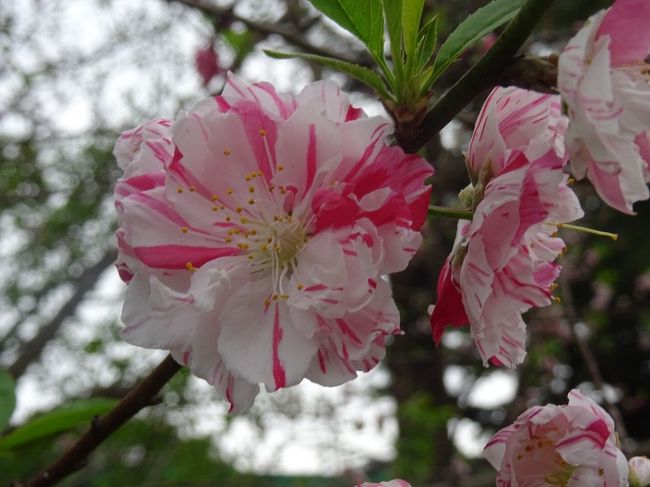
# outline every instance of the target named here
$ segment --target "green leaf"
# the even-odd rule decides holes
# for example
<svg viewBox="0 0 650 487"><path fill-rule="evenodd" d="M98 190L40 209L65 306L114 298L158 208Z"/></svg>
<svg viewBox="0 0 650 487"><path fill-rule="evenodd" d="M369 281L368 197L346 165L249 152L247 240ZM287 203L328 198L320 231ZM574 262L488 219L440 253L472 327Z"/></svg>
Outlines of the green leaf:
<svg viewBox="0 0 650 487"><path fill-rule="evenodd" d="M525 0L494 0L476 11L459 24L442 45L434 63L434 69L430 83L434 82L445 69L463 53L467 48L481 39L490 32L513 18L523 4Z"/></svg>
<svg viewBox="0 0 650 487"><path fill-rule="evenodd" d="M392 97L388 92L381 77L373 71L365 67L337 59L328 57L303 53L295 52L288 53L269 50L264 50L265 54L276 59L286 59L297 58L322 64L329 67L346 73L372 88L384 99L392 99Z"/></svg>
<svg viewBox="0 0 650 487"><path fill-rule="evenodd" d="M402 64L402 0L383 0L384 13L388 30L393 61L396 66Z"/></svg>
<svg viewBox="0 0 650 487"><path fill-rule="evenodd" d="M434 16L421 30L418 43L418 71L421 71L427 64L433 55L437 43L438 23L438 17Z"/></svg>
<svg viewBox="0 0 650 487"><path fill-rule="evenodd" d="M223 37L233 49L238 57L244 57L252 50L254 45L253 40L253 35L248 29L241 32L236 32L232 30L226 30L220 33Z"/></svg>
<svg viewBox="0 0 650 487"><path fill-rule="evenodd" d="M402 24L404 49L408 59L416 56L416 48L421 18L424 4L424 0L402 0Z"/></svg>
<svg viewBox="0 0 650 487"><path fill-rule="evenodd" d="M315 7L342 27L347 30L363 42L375 59L383 59L384 21L381 0L310 0Z"/></svg>
<svg viewBox="0 0 650 487"><path fill-rule="evenodd" d="M4 430L8 424L16 405L15 388L13 377L6 371L0 369L0 431Z"/></svg>
<svg viewBox="0 0 650 487"><path fill-rule="evenodd" d="M87 423L95 416L104 414L115 406L118 401L114 399L99 398L80 400L38 416L4 436L0 437L0 449L7 449L16 447L59 433L69 430L83 423Z"/></svg>

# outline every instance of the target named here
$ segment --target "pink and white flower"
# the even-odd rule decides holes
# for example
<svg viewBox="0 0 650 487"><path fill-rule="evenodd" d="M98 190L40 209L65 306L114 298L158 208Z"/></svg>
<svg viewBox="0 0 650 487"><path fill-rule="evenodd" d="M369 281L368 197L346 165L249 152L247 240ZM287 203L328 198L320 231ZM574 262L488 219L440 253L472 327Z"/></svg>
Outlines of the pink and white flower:
<svg viewBox="0 0 650 487"><path fill-rule="evenodd" d="M633 202L647 199L650 195L646 182L650 180L648 141L650 126L650 65L647 60L650 53L650 30L646 27L650 21L650 3L645 0L617 0L611 8L594 15L568 44L559 58L558 86L571 121L567 134L567 145L571 155L572 170L577 178L588 177L605 202L620 211L633 214Z"/></svg>
<svg viewBox="0 0 650 487"><path fill-rule="evenodd" d="M172 135L171 131L172 121L165 119L157 119L146 122L134 129L123 132L115 143L113 153L119 166L123 171L120 194L116 193L116 200L119 207L122 198L129 194L156 187L164 183L165 176L164 167L171 162L175 149L171 139ZM117 232L118 246L119 250L116 266L122 280L128 282L133 278L133 271L139 264L137 259L124 240L124 231L120 228Z"/></svg>
<svg viewBox="0 0 650 487"><path fill-rule="evenodd" d="M470 142L467 157L468 168L475 181L482 167L488 165L492 176L501 173L510 159L510 151L515 150L523 151L529 161L533 161L552 149L557 158L566 159L564 139L569 119L561 114L561 101L559 96L539 93L514 87L498 87L493 90L487 98L478 116Z"/></svg>
<svg viewBox="0 0 650 487"><path fill-rule="evenodd" d="M532 487L553 485L569 487L626 487L628 483L628 467L626 458L618 447L613 420L602 408L575 388L568 395L569 405L557 406L552 404L532 407L518 417L515 423L502 429L491 438L484 450L485 457L498 472L496 485L500 487L528 486Z"/></svg>
<svg viewBox="0 0 650 487"><path fill-rule="evenodd" d="M647 457L642 457L638 456L630 459L628 463L629 467L630 487L646 487L650 486L650 459Z"/></svg>
<svg viewBox="0 0 650 487"><path fill-rule="evenodd" d="M174 151L171 130L172 121L165 119L156 119L147 122L134 129L123 132L116 142L113 153L119 166L123 171L123 179L144 174L150 174L163 171L164 165L171 161Z"/></svg>
<svg viewBox="0 0 650 487"><path fill-rule="evenodd" d="M563 122L557 112L557 100L550 96L540 101L540 95L518 90L497 90L488 100L488 105L483 110L484 117L477 128L468 157L470 170L475 170L479 180L471 198L475 207L472 221L459 221L454 248L438 278L438 304L432 309L431 322L434 339L439 342L445 327L470 325L472 335L485 365L489 363L514 367L524 360L526 332L521 314L533 307L546 306L552 302L552 290L560 268L554 261L566 246L556 235L558 224L570 222L582 216L579 202L567 185L567 176L562 172L567 160L561 144ZM520 131L527 127L531 136L527 139Z"/></svg>
<svg viewBox="0 0 650 487"><path fill-rule="evenodd" d="M305 377L323 385L339 385L376 366L385 354L385 337L399 332L399 317L388 283L380 276L404 269L422 241L419 231L426 217L430 188L422 183L434 171L424 160L383 142L393 128L384 117L366 117L333 82L312 83L297 96L279 94L267 83L249 85L230 75L222 96L204 100L173 122L174 157L164 162L163 171L121 180L115 190L121 225L117 237L121 252L134 261L123 314L125 340L137 345L171 350L173 356L216 387L234 411L249 408L262 384L270 391L297 384Z"/></svg>

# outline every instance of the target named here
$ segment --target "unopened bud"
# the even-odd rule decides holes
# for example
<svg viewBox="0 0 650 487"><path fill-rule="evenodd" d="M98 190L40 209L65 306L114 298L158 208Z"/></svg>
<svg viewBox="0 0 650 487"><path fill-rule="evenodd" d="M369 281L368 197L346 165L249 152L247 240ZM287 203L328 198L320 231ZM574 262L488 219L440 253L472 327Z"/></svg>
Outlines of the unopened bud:
<svg viewBox="0 0 650 487"><path fill-rule="evenodd" d="M646 487L650 486L650 458L637 456L630 459L629 462L630 474L629 478L631 487Z"/></svg>

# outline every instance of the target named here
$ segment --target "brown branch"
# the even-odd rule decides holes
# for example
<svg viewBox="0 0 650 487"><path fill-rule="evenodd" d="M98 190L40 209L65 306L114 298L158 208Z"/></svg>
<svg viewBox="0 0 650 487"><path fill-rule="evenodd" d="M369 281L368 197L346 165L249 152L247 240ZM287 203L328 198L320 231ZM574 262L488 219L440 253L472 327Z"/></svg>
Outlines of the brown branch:
<svg viewBox="0 0 650 487"><path fill-rule="evenodd" d="M497 85L504 86L513 86L545 93L557 94L557 56L553 55L546 58L531 56L520 56L516 58L497 80Z"/></svg>
<svg viewBox="0 0 650 487"><path fill-rule="evenodd" d="M45 347L56 334L66 318L73 314L86 295L94 286L96 282L107 267L108 267L115 261L116 255L114 251L108 251L100 261L85 270L80 276L76 282L76 290L55 316L45 325L40 329L36 336L22 346L18 356L12 365L8 368L8 372L16 379L23 375L27 368L31 363L39 358Z"/></svg>
<svg viewBox="0 0 650 487"><path fill-rule="evenodd" d="M467 105L477 96L481 93L497 84L500 74L506 71L517 52L524 43L544 13L552 4L553 0L528 0L515 17L508 25L493 46L479 62L475 65L442 96L427 113L421 122L398 124L396 134L399 145L406 151L412 153L417 151L424 146L431 137L437 133L446 125Z"/></svg>
<svg viewBox="0 0 650 487"><path fill-rule="evenodd" d="M152 400L169 380L180 370L181 366L169 355L149 375L133 387L127 395L109 412L105 415L94 419L86 433L61 457L26 483L16 485L22 487L44 487L53 485L70 474L82 468L89 454L110 435L141 410L151 404Z"/></svg>
<svg viewBox="0 0 650 487"><path fill-rule="evenodd" d="M207 4L203 1L199 0L167 0L169 3L176 2L200 11L207 15L215 17L226 17L232 20L241 22L251 30L267 35L277 35L283 38L288 43L309 53L327 57L332 57L358 64L367 64L357 59L353 59L346 56L312 44L306 41L303 33L279 24L273 24L258 22L240 16L235 13L232 8L223 8Z"/></svg>

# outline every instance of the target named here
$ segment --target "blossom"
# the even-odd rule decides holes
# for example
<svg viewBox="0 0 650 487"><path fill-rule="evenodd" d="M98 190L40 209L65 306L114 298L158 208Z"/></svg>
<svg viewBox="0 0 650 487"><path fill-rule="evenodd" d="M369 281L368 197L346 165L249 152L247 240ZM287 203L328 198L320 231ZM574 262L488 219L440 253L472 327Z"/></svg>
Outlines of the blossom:
<svg viewBox="0 0 650 487"><path fill-rule="evenodd" d="M369 483L367 482L362 484L358 487L412 487L409 483L403 480L399 479L394 479L396 480L387 481L376 483Z"/></svg>
<svg viewBox="0 0 650 487"><path fill-rule="evenodd" d="M478 174L476 187L470 186L471 199L474 209L472 221L459 221L454 247L438 278L438 304L432 309L431 322L434 339L439 342L445 327L470 325L472 335L485 365L489 363L514 367L523 361L525 354L525 326L521 314L533 307L546 306L552 302L552 293L560 268L554 261L565 248L564 242L557 236L557 226L583 216L578 200L567 184L567 176L563 173L566 157L560 142L564 125L558 113L557 99L517 89L495 91L486 103L468 154L468 166Z"/></svg>
<svg viewBox="0 0 650 487"><path fill-rule="evenodd" d="M232 411L250 407L262 383L269 392L297 384L304 378L329 386L341 384L376 366L385 354L385 337L399 332L399 314L383 275L404 269L422 241L419 231L426 217L430 188L422 183L433 171L429 164L417 155L406 155L400 148L387 146L383 141L393 128L384 117L366 117L332 81L310 84L297 96L279 94L267 83L249 85L231 75L221 96L203 100L173 123L174 156L147 174L121 180L116 187L116 202L120 219L118 246L133 264L123 312L125 340L142 347L169 349L178 361L209 382L230 402Z"/></svg>
<svg viewBox="0 0 650 487"><path fill-rule="evenodd" d="M162 171L165 164L171 161L175 149L171 140L171 129L172 121L167 119L154 119L143 124L134 129L123 132L116 142L113 153L120 168L124 171L123 178L129 178L137 175L150 174Z"/></svg>
<svg viewBox="0 0 650 487"><path fill-rule="evenodd" d="M568 393L569 405L557 406L552 404L532 407L519 416L513 424L502 429L489 440L484 450L485 457L498 472L496 485L501 487L558 485L566 487L599 486L607 487L628 486L628 468L626 458L618 447L612 418L598 405L575 388Z"/></svg>
<svg viewBox="0 0 650 487"><path fill-rule="evenodd" d="M489 94L478 116L468 149L467 162L470 173L476 180L482 167L489 165L491 175L500 174L511 159L509 154L513 150L521 150L530 162L542 156L551 149L560 160L565 158L564 138L569 120L561 114L561 101L559 96L539 93L514 87L497 87Z"/></svg>
<svg viewBox="0 0 650 487"><path fill-rule="evenodd" d="M116 202L119 207L124 196L163 184L165 176L164 171L165 165L171 162L174 151L171 130L172 121L167 119L154 119L143 124L134 129L123 132L115 143L113 153L119 166L123 171L122 181L120 191L116 193ZM119 251L116 264L118 272L122 280L129 282L133 276L133 271L139 264L132 251L124 240L124 230L118 229L117 236Z"/></svg>
<svg viewBox="0 0 650 487"><path fill-rule="evenodd" d="M633 214L632 204L636 201L648 199L650 195L646 182L650 180L648 141L648 133L650 126L650 66L647 61L650 50L650 31L646 28L650 17L650 3L645 0L617 0L611 8L594 15L568 44L559 58L558 71L558 87L566 106L571 121L567 134L567 145L570 152L572 169L577 178L587 176L606 203L622 212Z"/></svg>
<svg viewBox="0 0 650 487"><path fill-rule="evenodd" d="M220 66L217 52L214 48L212 42L211 42L197 51L195 57L195 62L196 68L202 80L204 86L208 85L210 81L222 71Z"/></svg>
<svg viewBox="0 0 650 487"><path fill-rule="evenodd" d="M646 487L650 486L650 458L637 456L630 459L628 463L629 467L630 485L633 487Z"/></svg>

